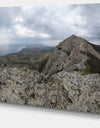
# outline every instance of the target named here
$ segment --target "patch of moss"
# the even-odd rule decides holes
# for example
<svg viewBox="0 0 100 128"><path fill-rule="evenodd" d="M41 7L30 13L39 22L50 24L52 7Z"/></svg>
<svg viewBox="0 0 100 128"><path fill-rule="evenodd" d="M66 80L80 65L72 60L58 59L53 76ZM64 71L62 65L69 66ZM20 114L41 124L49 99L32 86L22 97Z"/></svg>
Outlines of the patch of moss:
<svg viewBox="0 0 100 128"><path fill-rule="evenodd" d="M92 73L92 69L91 64L90 66L88 62L85 62L85 69L82 70L82 75L92 74L90 73Z"/></svg>
<svg viewBox="0 0 100 128"><path fill-rule="evenodd" d="M88 55L90 59L89 58L88 63L91 67L91 71L92 73L96 73L100 74L100 59L97 58L93 55L88 53Z"/></svg>

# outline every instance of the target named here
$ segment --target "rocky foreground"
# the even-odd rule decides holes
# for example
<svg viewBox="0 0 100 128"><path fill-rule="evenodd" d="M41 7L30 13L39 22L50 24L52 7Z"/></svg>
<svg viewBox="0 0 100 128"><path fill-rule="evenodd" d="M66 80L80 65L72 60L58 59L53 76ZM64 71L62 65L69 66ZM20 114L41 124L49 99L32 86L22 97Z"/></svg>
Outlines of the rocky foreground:
<svg viewBox="0 0 100 128"><path fill-rule="evenodd" d="M4 68L0 68L0 101L3 102L18 104L22 104L36 106L41 106L51 108L62 109L74 111L84 112L88 112L100 114L100 75L98 74L81 75L80 73L75 71L73 72L68 72L62 71L51 76L45 75L36 71L29 70L25 68L17 69L19 68L10 68L6 67Z"/></svg>

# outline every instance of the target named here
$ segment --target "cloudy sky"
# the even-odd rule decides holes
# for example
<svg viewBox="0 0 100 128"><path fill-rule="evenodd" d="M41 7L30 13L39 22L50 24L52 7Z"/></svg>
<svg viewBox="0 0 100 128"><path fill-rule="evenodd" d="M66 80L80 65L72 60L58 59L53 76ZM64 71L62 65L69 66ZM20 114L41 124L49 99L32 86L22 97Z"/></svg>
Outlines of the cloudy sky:
<svg viewBox="0 0 100 128"><path fill-rule="evenodd" d="M72 5L52 6L44 6L16 7L0 7L0 44L5 43L5 44L16 43L27 43L29 44L34 43L41 43L49 45L55 45L69 36L73 34L80 36L84 38L93 43L100 44L100 5L94 4L86 5Z"/></svg>

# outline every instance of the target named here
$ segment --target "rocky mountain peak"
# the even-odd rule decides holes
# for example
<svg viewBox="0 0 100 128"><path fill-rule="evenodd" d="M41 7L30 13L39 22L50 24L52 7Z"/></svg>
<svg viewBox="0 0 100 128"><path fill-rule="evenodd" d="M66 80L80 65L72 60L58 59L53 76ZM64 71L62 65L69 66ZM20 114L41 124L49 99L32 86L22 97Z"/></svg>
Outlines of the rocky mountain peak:
<svg viewBox="0 0 100 128"><path fill-rule="evenodd" d="M94 56L98 59L100 60L100 55L92 46L88 41L80 37L78 37L74 35L73 35L69 37L63 41L58 44L52 53L51 56L50 56L44 71L46 74L50 74L51 75L61 71L68 71L66 72L78 71L85 68L85 62L91 57L87 54Z"/></svg>
<svg viewBox="0 0 100 128"><path fill-rule="evenodd" d="M74 39L78 39L82 37L79 37L73 34L74 35L72 35L69 37L65 39L72 39L70 40Z"/></svg>
<svg viewBox="0 0 100 128"><path fill-rule="evenodd" d="M61 50L65 51L64 50L68 52L70 52L74 49L77 48L77 50L83 50L87 51L88 46L89 42L86 40L80 37L73 35L69 37L58 44L56 48L59 50L63 49Z"/></svg>
<svg viewBox="0 0 100 128"><path fill-rule="evenodd" d="M74 35L72 35L66 39L71 38L71 39L74 38L78 38L78 36L77 36L73 34Z"/></svg>

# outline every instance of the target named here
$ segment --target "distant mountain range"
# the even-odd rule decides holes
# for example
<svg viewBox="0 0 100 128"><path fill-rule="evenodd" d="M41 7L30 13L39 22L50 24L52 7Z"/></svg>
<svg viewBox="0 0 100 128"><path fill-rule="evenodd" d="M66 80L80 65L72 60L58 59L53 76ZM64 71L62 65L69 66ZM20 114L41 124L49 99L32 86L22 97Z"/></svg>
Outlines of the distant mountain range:
<svg viewBox="0 0 100 128"><path fill-rule="evenodd" d="M33 47L36 48L34 47L38 48L42 47L40 48L45 47L49 47L43 44L32 44L28 45L23 43L21 44L0 44L0 56L6 55L7 54L19 52L20 50L27 47L27 48L31 48Z"/></svg>
<svg viewBox="0 0 100 128"><path fill-rule="evenodd" d="M35 44L33 45L28 45L27 48L40 48L49 47L53 47L51 46L50 46L42 44Z"/></svg>
<svg viewBox="0 0 100 128"><path fill-rule="evenodd" d="M0 56L0 65L6 65L12 67L23 67L25 66L31 69L33 69L37 70L42 71L43 65L42 63L45 63L45 65L48 59L48 57L50 53L54 47L44 45L38 44L34 44L36 45L30 45L25 48L21 49L19 52L13 53L8 54L3 56Z"/></svg>
<svg viewBox="0 0 100 128"><path fill-rule="evenodd" d="M7 55L5 54L15 53L21 50L21 49L26 47L26 45L24 44L0 44L0 56Z"/></svg>

